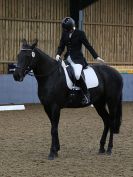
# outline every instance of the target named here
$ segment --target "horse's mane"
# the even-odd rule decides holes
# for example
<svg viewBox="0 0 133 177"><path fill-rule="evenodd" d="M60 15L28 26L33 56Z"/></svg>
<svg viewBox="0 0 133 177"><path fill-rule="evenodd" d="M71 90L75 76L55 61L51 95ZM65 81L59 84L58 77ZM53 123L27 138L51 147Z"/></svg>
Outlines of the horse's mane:
<svg viewBox="0 0 133 177"><path fill-rule="evenodd" d="M51 57L40 49L36 47L37 48L35 48L42 57L52 61L57 61Z"/></svg>

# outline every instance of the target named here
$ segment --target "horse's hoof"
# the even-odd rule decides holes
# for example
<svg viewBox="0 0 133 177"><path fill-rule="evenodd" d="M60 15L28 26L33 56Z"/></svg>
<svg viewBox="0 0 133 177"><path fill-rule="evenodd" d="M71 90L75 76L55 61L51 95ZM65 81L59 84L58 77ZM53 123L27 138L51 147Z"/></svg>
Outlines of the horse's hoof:
<svg viewBox="0 0 133 177"><path fill-rule="evenodd" d="M50 153L48 157L48 160L53 160L58 157L58 153Z"/></svg>
<svg viewBox="0 0 133 177"><path fill-rule="evenodd" d="M100 155L105 154L105 149L99 149L98 155L99 154Z"/></svg>
<svg viewBox="0 0 133 177"><path fill-rule="evenodd" d="M110 149L108 149L106 153L107 155L111 155L112 154L112 150Z"/></svg>
<svg viewBox="0 0 133 177"><path fill-rule="evenodd" d="M48 156L48 160L54 160L55 159L54 156L50 155Z"/></svg>

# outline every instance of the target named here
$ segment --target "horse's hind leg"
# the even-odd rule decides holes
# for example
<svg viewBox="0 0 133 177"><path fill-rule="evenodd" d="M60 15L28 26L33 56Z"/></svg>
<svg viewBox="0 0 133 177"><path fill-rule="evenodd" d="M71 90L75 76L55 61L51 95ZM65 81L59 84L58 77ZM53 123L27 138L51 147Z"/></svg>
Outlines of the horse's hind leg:
<svg viewBox="0 0 133 177"><path fill-rule="evenodd" d="M104 148L106 141L107 136L109 128L109 115L105 107L105 103L101 104L101 103L97 104L94 104L94 106L97 111L97 112L101 117L104 123L104 128L102 136L100 142L99 154L105 153L105 148Z"/></svg>
<svg viewBox="0 0 133 177"><path fill-rule="evenodd" d="M121 117L122 113L121 102L121 97L119 100L116 96L115 98L117 98L116 100L112 99L114 100L109 99L111 100L107 103L109 111L110 121L110 134L109 141L108 145L107 154L111 154L112 153L113 143L113 135L114 133L118 133L119 132L120 122Z"/></svg>
<svg viewBox="0 0 133 177"><path fill-rule="evenodd" d="M50 151L50 153L48 157L49 160L53 160L54 158L58 156L58 151L60 150L60 146L58 134L58 126L60 114L60 108L55 104L51 105L53 106L44 106L44 108L50 120L51 124L51 131L52 141Z"/></svg>

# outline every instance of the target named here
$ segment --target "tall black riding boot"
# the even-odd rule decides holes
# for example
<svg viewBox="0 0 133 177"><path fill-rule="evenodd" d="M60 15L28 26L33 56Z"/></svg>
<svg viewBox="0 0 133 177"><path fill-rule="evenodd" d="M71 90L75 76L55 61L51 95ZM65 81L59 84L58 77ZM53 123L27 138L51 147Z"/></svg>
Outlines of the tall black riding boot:
<svg viewBox="0 0 133 177"><path fill-rule="evenodd" d="M83 78L82 73L79 80L79 83L84 95L84 97L82 101L82 105L83 103L85 105L90 103L90 95L86 85L84 77Z"/></svg>

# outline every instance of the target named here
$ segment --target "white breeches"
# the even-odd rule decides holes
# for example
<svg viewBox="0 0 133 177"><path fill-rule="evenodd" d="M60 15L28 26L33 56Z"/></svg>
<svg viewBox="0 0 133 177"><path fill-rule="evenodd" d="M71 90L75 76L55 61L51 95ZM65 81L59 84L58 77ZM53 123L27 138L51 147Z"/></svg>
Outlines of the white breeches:
<svg viewBox="0 0 133 177"><path fill-rule="evenodd" d="M76 79L79 80L80 78L83 66L80 64L76 64L72 61L70 55L69 57L68 55L67 60L71 65L73 67Z"/></svg>

